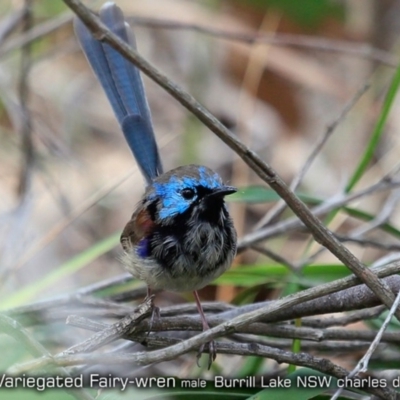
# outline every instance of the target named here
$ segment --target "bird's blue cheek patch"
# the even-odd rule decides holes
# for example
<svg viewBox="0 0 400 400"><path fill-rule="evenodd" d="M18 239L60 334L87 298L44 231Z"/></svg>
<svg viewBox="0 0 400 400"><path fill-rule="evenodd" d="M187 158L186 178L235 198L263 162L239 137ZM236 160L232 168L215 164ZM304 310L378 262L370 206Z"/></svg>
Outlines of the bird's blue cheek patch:
<svg viewBox="0 0 400 400"><path fill-rule="evenodd" d="M161 219L168 218L185 212L189 207L189 203L182 199L180 195L176 193L176 196L171 196L162 200L163 208L159 211L159 215Z"/></svg>
<svg viewBox="0 0 400 400"><path fill-rule="evenodd" d="M143 238L138 244L137 250L136 250L139 257L144 258L148 257L149 255L149 243L148 238Z"/></svg>
<svg viewBox="0 0 400 400"><path fill-rule="evenodd" d="M159 216L161 219L168 218L181 213L185 212L189 207L189 203L181 197L180 192L183 187L188 187L179 180L173 177L169 181L169 182L161 184L159 183L154 183L154 194L151 196L160 199L162 206L159 212ZM194 187L193 183L190 185Z"/></svg>

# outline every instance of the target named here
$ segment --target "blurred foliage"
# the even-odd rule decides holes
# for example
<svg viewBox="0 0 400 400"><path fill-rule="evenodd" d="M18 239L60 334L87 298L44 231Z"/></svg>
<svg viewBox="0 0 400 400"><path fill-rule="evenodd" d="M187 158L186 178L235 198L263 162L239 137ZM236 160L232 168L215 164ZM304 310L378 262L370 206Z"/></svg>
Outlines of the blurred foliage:
<svg viewBox="0 0 400 400"><path fill-rule="evenodd" d="M331 0L304 0L300 1L286 0L239 0L248 6L253 6L262 10L274 9L280 12L284 15L305 28L316 28L328 17L332 17L338 19L342 19L344 15L344 6L335 1Z"/></svg>
<svg viewBox="0 0 400 400"><path fill-rule="evenodd" d="M280 286L292 283L296 283L300 285L302 289L315 286L319 284L328 282L348 276L350 273L346 266L337 264L326 264L306 265L297 276L285 266L269 263L264 264L248 265L241 265L230 269L213 282L217 284L234 285L241 287L249 287L269 283L274 283Z"/></svg>
<svg viewBox="0 0 400 400"><path fill-rule="evenodd" d="M54 17L66 11L66 9L65 5L62 1L46 0L41 0L35 3L35 16L38 18L49 18Z"/></svg>
<svg viewBox="0 0 400 400"><path fill-rule="evenodd" d="M38 391L35 389L2 389L2 396L7 396L3 399L12 400L72 400L73 398L70 394L61 389L47 389L43 391Z"/></svg>

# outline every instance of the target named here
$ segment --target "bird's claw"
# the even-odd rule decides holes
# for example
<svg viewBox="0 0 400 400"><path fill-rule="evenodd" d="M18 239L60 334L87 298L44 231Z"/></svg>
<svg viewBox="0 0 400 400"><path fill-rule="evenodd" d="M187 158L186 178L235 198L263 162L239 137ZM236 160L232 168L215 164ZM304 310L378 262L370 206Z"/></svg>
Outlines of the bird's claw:
<svg viewBox="0 0 400 400"><path fill-rule="evenodd" d="M208 351L209 355L207 369L210 370L211 366L213 361L215 361L217 353L216 350L215 342L213 341L212 341L208 343ZM207 344L202 344L199 349L197 355L197 365L200 369L200 366L199 361L205 349L205 345Z"/></svg>

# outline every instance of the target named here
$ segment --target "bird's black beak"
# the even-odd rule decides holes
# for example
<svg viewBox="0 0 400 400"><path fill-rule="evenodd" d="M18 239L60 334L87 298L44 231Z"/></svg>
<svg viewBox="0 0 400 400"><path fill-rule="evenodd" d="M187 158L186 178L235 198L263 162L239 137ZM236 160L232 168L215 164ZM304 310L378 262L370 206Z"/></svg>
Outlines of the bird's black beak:
<svg viewBox="0 0 400 400"><path fill-rule="evenodd" d="M209 197L223 197L230 194L237 192L237 188L236 188L232 186L223 186L223 187L216 189L211 193L206 196Z"/></svg>

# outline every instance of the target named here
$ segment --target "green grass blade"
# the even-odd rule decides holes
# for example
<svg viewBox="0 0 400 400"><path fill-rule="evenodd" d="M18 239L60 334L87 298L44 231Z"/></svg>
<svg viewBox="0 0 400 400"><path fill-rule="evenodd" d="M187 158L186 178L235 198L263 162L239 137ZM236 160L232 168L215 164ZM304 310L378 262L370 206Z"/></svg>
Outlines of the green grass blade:
<svg viewBox="0 0 400 400"><path fill-rule="evenodd" d="M114 248L118 244L119 240L120 232L117 232L92 246L81 253L75 256L39 280L26 286L12 295L2 299L0 303L1 304L0 309L5 309L20 306L37 297L42 291L55 284L64 278L72 274L81 269L102 255Z"/></svg>
<svg viewBox="0 0 400 400"><path fill-rule="evenodd" d="M385 98L382 110L373 131L372 135L363 155L357 167L349 181L345 189L347 193L351 191L361 178L365 171L373 156L378 143L383 132L390 111L395 99L400 83L400 63L396 70Z"/></svg>

